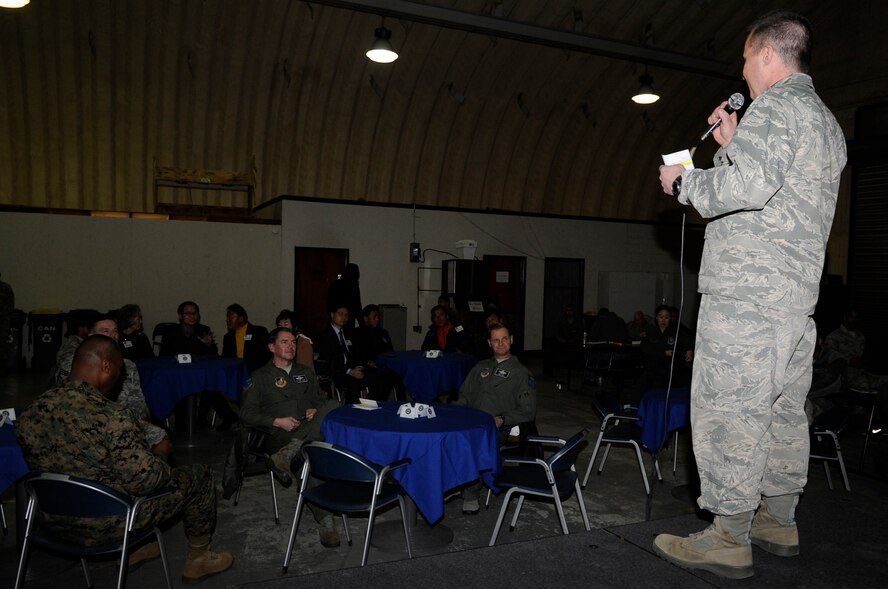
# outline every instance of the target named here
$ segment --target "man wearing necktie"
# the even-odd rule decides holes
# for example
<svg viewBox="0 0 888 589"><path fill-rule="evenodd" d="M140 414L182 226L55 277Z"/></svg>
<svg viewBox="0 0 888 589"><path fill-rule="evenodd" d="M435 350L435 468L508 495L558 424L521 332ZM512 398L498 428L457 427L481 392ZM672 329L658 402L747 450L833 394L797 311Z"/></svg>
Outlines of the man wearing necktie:
<svg viewBox="0 0 888 589"><path fill-rule="evenodd" d="M353 348L352 332L349 326L349 315L347 307L343 305L330 310L331 323L314 339L321 366L327 366L318 370L329 375L337 388L343 391L344 403L356 403L361 398L376 398L380 393L376 371L371 367L365 367L359 364Z"/></svg>

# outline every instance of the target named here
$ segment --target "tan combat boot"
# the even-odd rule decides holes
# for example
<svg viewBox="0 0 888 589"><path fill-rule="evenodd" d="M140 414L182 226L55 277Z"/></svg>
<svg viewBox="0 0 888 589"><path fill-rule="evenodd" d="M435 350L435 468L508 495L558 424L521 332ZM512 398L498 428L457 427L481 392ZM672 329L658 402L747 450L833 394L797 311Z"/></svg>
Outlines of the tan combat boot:
<svg viewBox="0 0 888 589"><path fill-rule="evenodd" d="M144 545L131 553L128 558L128 572L132 573L147 562L157 559L160 555L160 550L158 542L154 541Z"/></svg>
<svg viewBox="0 0 888 589"><path fill-rule="evenodd" d="M655 553L666 560L683 568L704 570L726 578L741 579L753 576L754 572L751 547L748 540L737 542L724 528L721 516L716 516L714 524L702 531L683 538L667 534L660 534L654 539L653 548ZM745 536L745 531L741 536Z"/></svg>
<svg viewBox="0 0 888 589"><path fill-rule="evenodd" d="M189 538L189 546L183 570L182 581L186 584L197 584L210 576L224 571L230 568L235 560L231 552L213 552L209 550L209 537L201 537L199 538Z"/></svg>
<svg viewBox="0 0 888 589"><path fill-rule="evenodd" d="M340 546L341 541L333 517L328 515L318 522L318 527L320 543L325 547L332 548Z"/></svg>
<svg viewBox="0 0 888 589"><path fill-rule="evenodd" d="M783 557L797 556L800 552L798 531L795 521L785 526L780 522L769 512L766 499L761 506L755 516L750 533L750 540L752 544L772 554Z"/></svg>

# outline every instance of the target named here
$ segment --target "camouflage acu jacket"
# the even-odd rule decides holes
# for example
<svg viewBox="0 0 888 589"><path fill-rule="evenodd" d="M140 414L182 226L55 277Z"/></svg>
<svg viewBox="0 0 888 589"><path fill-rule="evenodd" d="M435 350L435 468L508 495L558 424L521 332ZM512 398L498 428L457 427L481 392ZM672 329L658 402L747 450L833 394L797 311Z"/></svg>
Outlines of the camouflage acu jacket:
<svg viewBox="0 0 888 589"><path fill-rule="evenodd" d="M808 75L796 73L778 82L754 100L743 117L730 144L717 152L715 168L684 171L680 201L693 206L704 218L716 218L708 223L699 279L699 292L728 297L790 312L812 313L816 304L826 245L834 214L841 172L846 162L846 144L841 130L833 115L815 93L812 81Z"/></svg>

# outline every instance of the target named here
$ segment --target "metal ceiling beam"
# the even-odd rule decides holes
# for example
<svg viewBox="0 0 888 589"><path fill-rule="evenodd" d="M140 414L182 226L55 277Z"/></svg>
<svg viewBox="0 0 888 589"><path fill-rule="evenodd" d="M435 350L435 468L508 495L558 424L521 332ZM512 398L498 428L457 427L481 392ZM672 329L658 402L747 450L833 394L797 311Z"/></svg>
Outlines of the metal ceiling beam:
<svg viewBox="0 0 888 589"><path fill-rule="evenodd" d="M305 0L312 4L324 5L458 30L607 57L622 60L728 79L737 79L727 73L727 63L686 55L636 44L622 42L497 18L402 0Z"/></svg>

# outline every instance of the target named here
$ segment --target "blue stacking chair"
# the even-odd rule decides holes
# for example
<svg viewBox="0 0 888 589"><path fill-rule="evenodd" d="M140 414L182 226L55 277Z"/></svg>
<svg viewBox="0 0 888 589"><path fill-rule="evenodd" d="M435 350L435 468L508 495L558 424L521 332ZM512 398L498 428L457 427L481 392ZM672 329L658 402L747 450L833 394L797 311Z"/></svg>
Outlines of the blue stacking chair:
<svg viewBox="0 0 888 589"><path fill-rule="evenodd" d="M35 544L51 551L79 558L89 587L92 587L87 561L91 557L120 553L120 564L117 587L121 589L125 583L130 549L152 535L156 537L159 546L168 588L172 587L161 531L156 526L134 529L140 507L146 502L171 493L175 489L165 488L149 496L134 498L97 482L72 476L52 473L31 473L23 482L28 499L25 515L26 525L15 585L16 589L21 588L26 572L30 545ZM84 518L122 517L125 523L121 538L109 542L88 546L80 542L60 538L50 529L39 521L39 513L65 517Z"/></svg>
<svg viewBox="0 0 888 589"><path fill-rule="evenodd" d="M553 436L528 436L526 443L553 444L562 446L547 459L532 457L518 457L504 456L503 461L504 469L494 480L494 487L507 490L488 546L494 546L512 495L518 493L519 499L510 526L510 531L514 530L526 495L553 498L563 533L569 533L562 506L562 498L568 497L573 491L576 495L587 531L591 529L575 466L581 444L590 430L585 428L566 441Z"/></svg>
<svg viewBox="0 0 888 589"><path fill-rule="evenodd" d="M368 513L369 517L363 551L361 567L366 565L375 516L377 511L397 501L400 507L408 556L413 557L407 522L405 518L404 490L396 483L385 482L386 475L391 471L411 463L411 459L405 458L388 465L380 466L344 448L324 442L312 442L302 446L302 454L305 461L302 473L302 481L283 565L283 574L287 571L301 514L306 500L328 511L341 514L347 542L351 545L346 514ZM323 480L318 486L308 487L309 477L316 477Z"/></svg>

